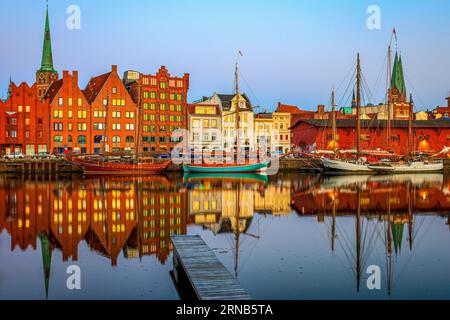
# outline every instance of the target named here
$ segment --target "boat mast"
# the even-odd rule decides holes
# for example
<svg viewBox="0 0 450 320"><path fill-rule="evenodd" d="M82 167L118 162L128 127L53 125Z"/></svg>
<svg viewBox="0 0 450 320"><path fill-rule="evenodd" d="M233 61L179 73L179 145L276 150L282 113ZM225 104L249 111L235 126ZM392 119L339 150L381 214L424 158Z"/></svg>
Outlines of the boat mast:
<svg viewBox="0 0 450 320"><path fill-rule="evenodd" d="M411 155L413 147L412 144L412 125L414 105L412 97L412 93L410 96L409 114L408 121L408 145L407 160L410 161L411 159Z"/></svg>
<svg viewBox="0 0 450 320"><path fill-rule="evenodd" d="M236 97L236 114L235 119L236 139L236 150L238 156L240 153L240 139L239 135L240 119L240 105L239 88L238 65L238 61L236 62L235 73L235 81L236 85L235 89Z"/></svg>
<svg viewBox="0 0 450 320"><path fill-rule="evenodd" d="M389 45L388 50L388 98L387 111L388 115L387 126L387 151L390 151L390 147L391 127L391 112L392 92L392 60L391 45Z"/></svg>
<svg viewBox="0 0 450 320"><path fill-rule="evenodd" d="M360 59L360 55L358 52L357 57L357 157L359 158L361 154L361 145L360 147L361 139L361 72Z"/></svg>
<svg viewBox="0 0 450 320"><path fill-rule="evenodd" d="M336 122L335 101L335 91L333 87L332 94L332 132L333 146L333 150L336 157L337 143Z"/></svg>

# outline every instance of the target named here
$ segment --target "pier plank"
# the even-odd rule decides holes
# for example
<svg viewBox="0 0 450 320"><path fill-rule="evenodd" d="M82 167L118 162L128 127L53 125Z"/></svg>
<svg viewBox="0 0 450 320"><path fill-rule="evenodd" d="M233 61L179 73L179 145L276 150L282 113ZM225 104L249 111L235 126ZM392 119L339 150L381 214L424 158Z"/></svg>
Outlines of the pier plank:
<svg viewBox="0 0 450 320"><path fill-rule="evenodd" d="M250 300L249 294L242 288L238 282L218 259L212 250L206 244L200 236L172 236L171 240L173 244L175 257L185 272L199 300Z"/></svg>

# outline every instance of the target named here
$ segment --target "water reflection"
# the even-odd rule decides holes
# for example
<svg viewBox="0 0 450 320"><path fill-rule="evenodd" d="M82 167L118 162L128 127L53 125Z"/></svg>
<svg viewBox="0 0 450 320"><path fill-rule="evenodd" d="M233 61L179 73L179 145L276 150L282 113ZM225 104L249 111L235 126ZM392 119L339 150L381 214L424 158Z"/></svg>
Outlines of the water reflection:
<svg viewBox="0 0 450 320"><path fill-rule="evenodd" d="M427 216L442 216L450 223L450 179L441 175L416 175L386 177L348 176L324 177L313 175L282 175L270 178L259 175L209 176L201 175L188 175L183 177L171 176L130 178L126 177L103 178L91 180L33 181L0 178L0 234L6 231L10 237L10 252L41 251L45 291L47 296L53 256L56 249L61 253L63 261L78 261L80 243L85 243L91 253L109 259L112 266L117 266L119 255L130 261L152 255L163 265L167 263L172 249L170 235L189 233L188 226L200 226L204 235L210 233L214 238L227 235L229 248L233 253L232 258L235 275L252 287L251 276L239 272L240 240L244 237L259 241L264 237L254 225L269 216L280 219L296 219L301 222L303 218L316 217L318 224L324 226L330 257L338 256L352 272L357 292L361 290L366 268L370 262L383 263L387 271L387 294L392 295L395 260L405 248L412 253L423 237L434 236L425 233L423 226ZM300 224L298 233L286 238L286 243L299 241L294 250L302 251L304 246L301 231L304 227ZM252 296L258 298L294 298L287 288L285 295L269 296L253 292ZM287 235L274 230L267 239L283 239ZM283 220L270 220L273 227ZM254 253L255 262L259 260L261 253ZM348 218L352 219L350 228ZM319 244L315 250L320 251Z"/></svg>

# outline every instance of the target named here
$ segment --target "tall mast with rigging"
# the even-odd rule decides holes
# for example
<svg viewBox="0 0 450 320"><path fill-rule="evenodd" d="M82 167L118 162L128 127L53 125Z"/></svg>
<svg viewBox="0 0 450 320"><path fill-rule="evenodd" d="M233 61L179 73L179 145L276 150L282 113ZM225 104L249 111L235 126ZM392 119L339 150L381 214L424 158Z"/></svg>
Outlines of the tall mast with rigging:
<svg viewBox="0 0 450 320"><path fill-rule="evenodd" d="M360 55L358 52L357 57L357 115L356 113L357 119L357 140L356 144L357 150L357 157L359 158L361 154L361 102L361 72L360 59Z"/></svg>
<svg viewBox="0 0 450 320"><path fill-rule="evenodd" d="M236 102L236 110L235 121L236 149L236 155L240 154L240 139L239 135L240 121L240 107L239 86L239 79L238 74L239 70L238 61L236 62L235 73L235 82L236 88L235 86Z"/></svg>
<svg viewBox="0 0 450 320"><path fill-rule="evenodd" d="M332 132L333 146L333 150L336 155L337 145L337 140L336 125L336 121L335 102L335 91L333 87L332 94Z"/></svg>
<svg viewBox="0 0 450 320"><path fill-rule="evenodd" d="M408 161L411 160L411 155L413 148L412 129L412 123L414 111L414 104L412 96L412 93L410 96L409 112L408 123L408 144L407 159Z"/></svg>
<svg viewBox="0 0 450 320"><path fill-rule="evenodd" d="M392 58L391 45L389 45L388 50L388 93L387 114L387 144L387 151L390 151L390 147L391 127L391 113L392 93L392 62Z"/></svg>

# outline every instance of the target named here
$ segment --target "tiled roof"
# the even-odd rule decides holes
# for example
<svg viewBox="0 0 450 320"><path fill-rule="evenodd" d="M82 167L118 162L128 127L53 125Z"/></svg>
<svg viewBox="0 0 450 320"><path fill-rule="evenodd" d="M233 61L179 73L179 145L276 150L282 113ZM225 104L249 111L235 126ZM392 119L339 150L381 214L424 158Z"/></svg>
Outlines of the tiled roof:
<svg viewBox="0 0 450 320"><path fill-rule="evenodd" d="M260 114L255 114L255 119L272 119L272 113L258 113Z"/></svg>
<svg viewBox="0 0 450 320"><path fill-rule="evenodd" d="M314 113L311 111L304 111L300 110L297 106L283 104L279 103L278 106L277 110L274 112L281 113L290 113L291 115L301 113Z"/></svg>
<svg viewBox="0 0 450 320"><path fill-rule="evenodd" d="M111 74L111 72L92 78L91 79L87 85L83 92L88 102L91 103L95 100L98 95L103 87L105 83Z"/></svg>
<svg viewBox="0 0 450 320"><path fill-rule="evenodd" d="M233 98L235 97L235 94L217 94L217 95L221 101L222 105L222 109L225 111L229 111L231 108L232 103L231 103ZM246 94L245 93L240 95L245 99L247 103L247 107L251 110L253 110L252 104L251 104L250 100Z"/></svg>
<svg viewBox="0 0 450 320"><path fill-rule="evenodd" d="M43 98L45 100L49 99L49 103L51 104L60 90L63 84L63 79L59 79L61 80L55 81L50 85L45 94Z"/></svg>
<svg viewBox="0 0 450 320"><path fill-rule="evenodd" d="M205 116L215 116L213 115L220 116L221 114L221 113L219 105L213 104L189 104L188 106L188 110L190 115L196 115L195 109L197 106L204 107L215 107L215 114L211 115L212 114L205 114ZM202 113L201 115L203 115Z"/></svg>
<svg viewBox="0 0 450 320"><path fill-rule="evenodd" d="M443 118L436 120L412 120L413 127L420 128L450 128L450 119ZM307 119L303 120L299 120L290 128L294 128L301 123L307 123L314 126L319 127L332 127L331 121L325 120L318 120ZM387 127L387 120L361 120L361 128L380 128ZM357 122L356 119L344 119L335 121L338 128L352 128L357 126ZM408 120L396 120L392 122L392 127L403 128L408 128Z"/></svg>

